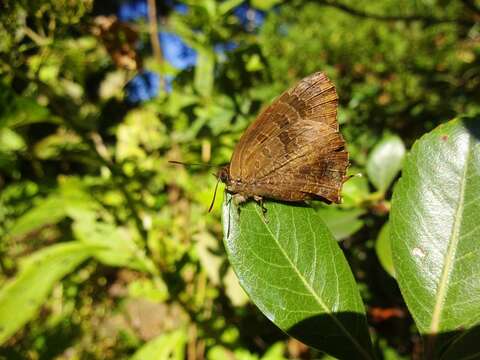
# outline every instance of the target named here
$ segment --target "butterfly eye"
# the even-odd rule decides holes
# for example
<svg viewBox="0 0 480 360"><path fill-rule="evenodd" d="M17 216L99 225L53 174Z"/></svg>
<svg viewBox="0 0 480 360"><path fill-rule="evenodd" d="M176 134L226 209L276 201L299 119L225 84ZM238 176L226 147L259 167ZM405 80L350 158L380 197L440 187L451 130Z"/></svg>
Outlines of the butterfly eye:
<svg viewBox="0 0 480 360"><path fill-rule="evenodd" d="M227 168L223 168L219 171L218 176L218 177L223 183L227 183L229 179L228 169Z"/></svg>

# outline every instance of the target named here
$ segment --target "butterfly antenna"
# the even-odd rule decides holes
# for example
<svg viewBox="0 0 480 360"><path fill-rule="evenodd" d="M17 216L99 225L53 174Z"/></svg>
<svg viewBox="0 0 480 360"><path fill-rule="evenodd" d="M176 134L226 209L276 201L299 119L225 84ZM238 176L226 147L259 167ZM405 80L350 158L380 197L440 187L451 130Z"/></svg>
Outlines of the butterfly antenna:
<svg viewBox="0 0 480 360"><path fill-rule="evenodd" d="M214 192L213 198L209 208L208 211L208 212L212 212L211 211L213 207L215 202L216 196L217 191L220 180L220 177L218 177Z"/></svg>
<svg viewBox="0 0 480 360"><path fill-rule="evenodd" d="M170 160L169 163L178 165L189 166L197 166L209 168L217 168L221 166L217 165L208 164L198 163L186 163L178 161Z"/></svg>

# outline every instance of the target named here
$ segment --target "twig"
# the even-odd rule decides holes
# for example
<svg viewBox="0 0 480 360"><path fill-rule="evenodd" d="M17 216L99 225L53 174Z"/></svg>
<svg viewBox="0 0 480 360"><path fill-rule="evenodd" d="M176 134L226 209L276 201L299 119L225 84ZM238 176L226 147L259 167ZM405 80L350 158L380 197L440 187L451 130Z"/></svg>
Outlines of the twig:
<svg viewBox="0 0 480 360"><path fill-rule="evenodd" d="M25 35L29 37L36 45L40 47L43 46L47 45L52 42L47 38L41 36L27 26L24 26L23 30L24 30Z"/></svg>
<svg viewBox="0 0 480 360"><path fill-rule="evenodd" d="M154 56L158 63L161 65L163 64L163 56L160 44L159 35L158 36L157 16L156 5L155 0L148 0L148 12L149 26L150 40ZM160 75L160 81L162 90L166 91L166 83L164 77Z"/></svg>
<svg viewBox="0 0 480 360"><path fill-rule="evenodd" d="M385 15L372 13L357 9L336 1L328 0L319 0L317 1L313 1L321 5L332 7L343 11L351 15L359 17L383 21L398 21L411 22L420 21L429 24L454 23L463 24L461 25L470 26L474 24L473 22L464 19L456 18L437 18L432 16L420 15L417 14L413 15Z"/></svg>

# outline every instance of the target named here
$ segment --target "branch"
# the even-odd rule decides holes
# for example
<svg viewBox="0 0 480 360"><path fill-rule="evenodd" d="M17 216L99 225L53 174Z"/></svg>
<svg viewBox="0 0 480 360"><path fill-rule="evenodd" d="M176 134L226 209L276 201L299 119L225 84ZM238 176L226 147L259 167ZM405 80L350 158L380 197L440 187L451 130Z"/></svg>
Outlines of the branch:
<svg viewBox="0 0 480 360"><path fill-rule="evenodd" d="M414 14L416 15L385 15L372 13L357 9L336 1L328 0L319 0L313 1L321 5L331 7L341 10L349 14L354 16L382 21L396 21L411 22L420 21L429 24L454 23L461 24L467 26L471 26L475 23L464 19L456 18L437 18L432 16L422 15Z"/></svg>
<svg viewBox="0 0 480 360"><path fill-rule="evenodd" d="M155 0L148 0L148 12L149 26L150 40L154 56L160 65L163 63L163 56L160 44L158 33L157 19L156 10L156 5ZM160 83L161 81L162 90L166 91L166 85L164 77L160 75Z"/></svg>

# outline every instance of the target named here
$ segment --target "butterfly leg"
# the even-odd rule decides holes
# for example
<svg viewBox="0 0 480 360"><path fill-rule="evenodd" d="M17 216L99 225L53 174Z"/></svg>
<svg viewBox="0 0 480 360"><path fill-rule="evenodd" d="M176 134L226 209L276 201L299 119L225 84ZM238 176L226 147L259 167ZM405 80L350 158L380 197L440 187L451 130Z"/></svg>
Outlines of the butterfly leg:
<svg viewBox="0 0 480 360"><path fill-rule="evenodd" d="M266 217L265 215L267 211L267 208L265 206L263 197L256 195L253 196L253 197L256 202L261 206L263 217L265 222L268 222Z"/></svg>

